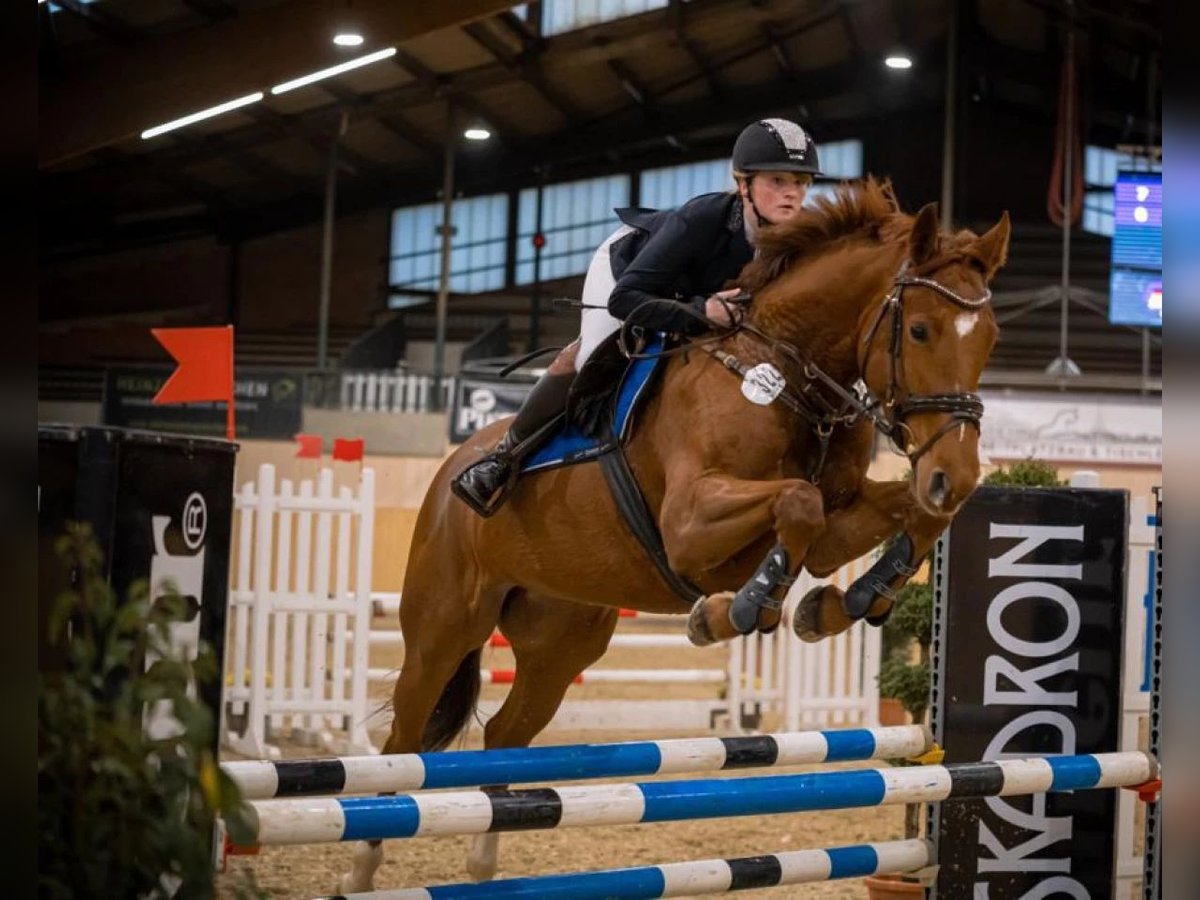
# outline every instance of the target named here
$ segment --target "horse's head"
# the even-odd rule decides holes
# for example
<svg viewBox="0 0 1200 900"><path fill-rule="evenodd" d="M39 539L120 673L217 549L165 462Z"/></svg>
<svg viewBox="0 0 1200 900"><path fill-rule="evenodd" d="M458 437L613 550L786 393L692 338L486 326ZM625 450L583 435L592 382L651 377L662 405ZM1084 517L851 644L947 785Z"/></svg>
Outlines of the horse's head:
<svg viewBox="0 0 1200 900"><path fill-rule="evenodd" d="M955 234L939 233L936 208L930 203L914 219L908 241L908 260L882 305L869 308L862 321L859 350L864 381L884 403L896 441L911 459L914 496L923 508L936 515L952 515L973 490L979 477L978 428L982 405L975 391L999 332L991 306L988 282L1005 261L1011 229L1007 213L982 237L966 230Z"/></svg>

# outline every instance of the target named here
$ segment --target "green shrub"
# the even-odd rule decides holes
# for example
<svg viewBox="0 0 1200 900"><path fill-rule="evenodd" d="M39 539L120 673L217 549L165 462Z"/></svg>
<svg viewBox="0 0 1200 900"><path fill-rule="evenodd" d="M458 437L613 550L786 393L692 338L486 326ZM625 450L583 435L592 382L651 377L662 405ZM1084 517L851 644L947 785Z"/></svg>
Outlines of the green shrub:
<svg viewBox="0 0 1200 900"><path fill-rule="evenodd" d="M210 840L215 813L223 815L233 839L248 843L253 837L241 812L238 789L219 767L212 751L216 723L211 710L189 695L189 683L218 676L215 656L206 644L192 662L171 654L168 627L185 619L185 602L176 593L150 605L144 580L120 603L103 576L100 552L87 527L75 524L55 547L72 577L74 587L58 597L48 621L48 640L63 651L63 666L38 674L38 788L39 896L50 898L97 897L212 897L214 876ZM151 739L143 724L149 704L164 703L179 723L174 736ZM143 671L145 658L157 660Z"/></svg>
<svg viewBox="0 0 1200 900"><path fill-rule="evenodd" d="M899 592L890 617L884 625L881 644L883 658L879 679L881 696L896 698L912 716L914 722L921 722L928 706L929 688L928 648L932 637L932 587L927 583L910 581ZM911 662L914 642L918 650L918 663Z"/></svg>
<svg viewBox="0 0 1200 900"><path fill-rule="evenodd" d="M1009 486L1049 487L1065 486L1068 481L1059 479L1057 469L1051 464L1038 460L1031 459L1017 462L1007 469L1002 466L987 475L981 483L986 485Z"/></svg>

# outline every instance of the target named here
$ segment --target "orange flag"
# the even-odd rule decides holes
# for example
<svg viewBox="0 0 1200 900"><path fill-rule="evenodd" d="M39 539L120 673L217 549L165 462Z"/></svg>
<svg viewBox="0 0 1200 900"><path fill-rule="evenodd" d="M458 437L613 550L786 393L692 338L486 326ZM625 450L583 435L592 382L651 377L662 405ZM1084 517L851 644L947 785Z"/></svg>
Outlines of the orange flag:
<svg viewBox="0 0 1200 900"><path fill-rule="evenodd" d="M154 404L177 403L204 401L225 401L227 405L227 436L231 441L235 436L234 415L233 326L151 329L152 334L177 361L177 368L153 399Z"/></svg>

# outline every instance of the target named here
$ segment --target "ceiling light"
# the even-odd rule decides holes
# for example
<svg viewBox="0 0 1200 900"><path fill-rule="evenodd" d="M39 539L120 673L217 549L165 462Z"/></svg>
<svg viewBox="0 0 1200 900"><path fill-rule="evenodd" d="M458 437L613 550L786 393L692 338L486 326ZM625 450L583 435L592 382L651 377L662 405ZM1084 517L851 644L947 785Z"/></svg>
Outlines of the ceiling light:
<svg viewBox="0 0 1200 900"><path fill-rule="evenodd" d="M356 47L364 44L364 38L362 34L352 31L340 31L333 38L333 43L338 46L347 47Z"/></svg>
<svg viewBox="0 0 1200 900"><path fill-rule="evenodd" d="M252 94L226 102L150 128L141 133L141 139L147 139L192 124L253 103L262 100L264 96L262 92L257 92Z"/></svg>
<svg viewBox="0 0 1200 900"><path fill-rule="evenodd" d="M320 70L274 86L270 90L271 94L278 95L315 82L391 57L396 53L396 47L390 47L383 50L368 54L325 69Z"/></svg>
<svg viewBox="0 0 1200 900"><path fill-rule="evenodd" d="M884 61L885 65L890 68L899 70L908 69L913 66L913 62L911 58L905 55L898 54L888 56Z"/></svg>
<svg viewBox="0 0 1200 900"><path fill-rule="evenodd" d="M474 141L483 141L490 138L491 134L488 129L481 127L471 127L466 129L463 133L464 138Z"/></svg>

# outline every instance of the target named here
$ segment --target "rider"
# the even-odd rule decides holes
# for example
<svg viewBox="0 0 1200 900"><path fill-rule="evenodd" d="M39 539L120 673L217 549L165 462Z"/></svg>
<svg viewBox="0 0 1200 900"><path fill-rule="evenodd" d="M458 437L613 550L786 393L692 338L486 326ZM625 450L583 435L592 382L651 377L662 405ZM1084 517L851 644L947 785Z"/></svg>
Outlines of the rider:
<svg viewBox="0 0 1200 900"><path fill-rule="evenodd" d="M801 125L772 117L749 124L735 141L731 162L737 190L699 195L673 211L622 209L615 211L624 224L597 249L585 278L580 336L554 361L530 393L495 449L460 473L451 483L452 491L482 516L489 516L503 503L517 466L552 430L567 403L569 390L577 372L600 343L620 327L621 321L638 310L634 320L646 330L688 335L739 322L743 310L729 302L739 289L721 290L752 259L758 229L791 219L800 210L814 175L820 174L816 147ZM664 303L642 304L668 296L679 300L679 308Z"/></svg>

